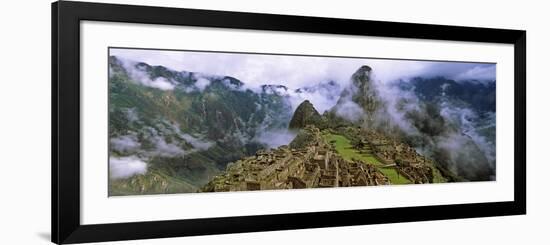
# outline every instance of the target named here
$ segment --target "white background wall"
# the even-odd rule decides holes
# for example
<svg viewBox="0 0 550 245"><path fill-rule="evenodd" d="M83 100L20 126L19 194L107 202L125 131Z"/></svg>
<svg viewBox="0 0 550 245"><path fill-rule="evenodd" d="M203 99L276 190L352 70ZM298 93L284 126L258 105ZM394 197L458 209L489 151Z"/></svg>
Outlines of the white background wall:
<svg viewBox="0 0 550 245"><path fill-rule="evenodd" d="M547 73L550 39L548 9L544 1L473 1L469 0L441 1L436 0L396 1L392 0L362 1L341 0L337 1L291 0L264 1L244 0L160 0L119 0L118 3L127 3L252 12L276 13L409 22L521 29L528 30L527 57L527 110L528 214L523 216L423 222L332 228L209 236L110 243L115 244L280 244L312 243L321 244L342 244L350 242L366 243L449 244L494 244L525 243L544 244L548 242L547 225L550 214L549 182L550 164L547 156L550 120L548 106L550 102L550 82ZM0 192L2 196L0 203L0 244L48 244L50 225L50 0L5 1L0 10L0 49Z"/></svg>

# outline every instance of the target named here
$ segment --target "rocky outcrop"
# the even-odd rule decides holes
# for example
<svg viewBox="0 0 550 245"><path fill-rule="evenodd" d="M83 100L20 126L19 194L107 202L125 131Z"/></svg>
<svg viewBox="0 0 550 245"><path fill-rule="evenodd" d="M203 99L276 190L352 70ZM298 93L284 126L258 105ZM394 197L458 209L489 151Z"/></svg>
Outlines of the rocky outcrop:
<svg viewBox="0 0 550 245"><path fill-rule="evenodd" d="M364 111L366 113L374 113L378 108L380 104L380 99L379 99L373 83L371 79L371 75L372 69L368 66L363 66L357 70L351 77L352 82L349 87L343 90L338 101L336 106L341 105L349 101L353 102L360 106Z"/></svg>
<svg viewBox="0 0 550 245"><path fill-rule="evenodd" d="M314 107L312 103L308 100L303 101L297 108L289 124L289 129L300 129L304 128L308 125L320 126L321 122L322 122L322 118L318 111Z"/></svg>
<svg viewBox="0 0 550 245"><path fill-rule="evenodd" d="M373 122L375 118L375 115L378 110L383 109L382 101L379 97L377 91L374 86L375 86L371 79L371 75L372 69L368 66L361 66L351 77L351 82L349 86L342 91L336 104L329 112L331 118L338 118L345 121L356 124L362 124L366 122Z"/></svg>

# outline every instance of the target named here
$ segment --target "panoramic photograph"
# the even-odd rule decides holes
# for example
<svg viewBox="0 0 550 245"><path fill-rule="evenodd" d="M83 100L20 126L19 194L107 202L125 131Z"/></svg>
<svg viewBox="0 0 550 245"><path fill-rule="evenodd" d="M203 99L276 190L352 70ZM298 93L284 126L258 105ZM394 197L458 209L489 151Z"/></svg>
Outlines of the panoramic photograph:
<svg viewBox="0 0 550 245"><path fill-rule="evenodd" d="M284 54L267 54L125 48L108 48L108 116L109 168L108 196L245 191L422 184L455 183L496 180L496 64L459 61L440 61L360 57L343 57Z"/></svg>

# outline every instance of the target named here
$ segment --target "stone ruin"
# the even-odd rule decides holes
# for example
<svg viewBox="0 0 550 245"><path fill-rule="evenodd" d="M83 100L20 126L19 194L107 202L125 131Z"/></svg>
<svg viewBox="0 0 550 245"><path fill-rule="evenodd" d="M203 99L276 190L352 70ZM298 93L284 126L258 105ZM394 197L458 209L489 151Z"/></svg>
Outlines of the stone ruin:
<svg viewBox="0 0 550 245"><path fill-rule="evenodd" d="M390 183L386 176L379 172L375 166L358 161L346 161L337 154L330 144L325 143L318 128L309 126L304 129L313 136L311 142L305 147L298 149L292 149L287 146L282 146L272 150L262 150L257 152L255 156L247 157L229 165L225 173L215 177L199 191L203 192L245 191L258 190L291 189L326 187L340 187L386 185Z"/></svg>
<svg viewBox="0 0 550 245"><path fill-rule="evenodd" d="M406 144L396 141L373 130L362 130L362 132L356 132L363 144L369 145L373 155L387 167L393 167L402 175L416 184L429 183L433 183L433 170L434 162L430 159L418 154L416 150Z"/></svg>

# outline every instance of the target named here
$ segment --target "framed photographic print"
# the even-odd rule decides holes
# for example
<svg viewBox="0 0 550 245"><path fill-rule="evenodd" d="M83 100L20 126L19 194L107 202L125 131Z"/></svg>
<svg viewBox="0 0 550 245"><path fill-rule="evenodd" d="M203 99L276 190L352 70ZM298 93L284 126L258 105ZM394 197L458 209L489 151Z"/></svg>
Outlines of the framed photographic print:
<svg viewBox="0 0 550 245"><path fill-rule="evenodd" d="M525 180L525 129L526 31L452 26L154 7L61 1L52 4L52 242L74 243L371 224L526 214Z"/></svg>

